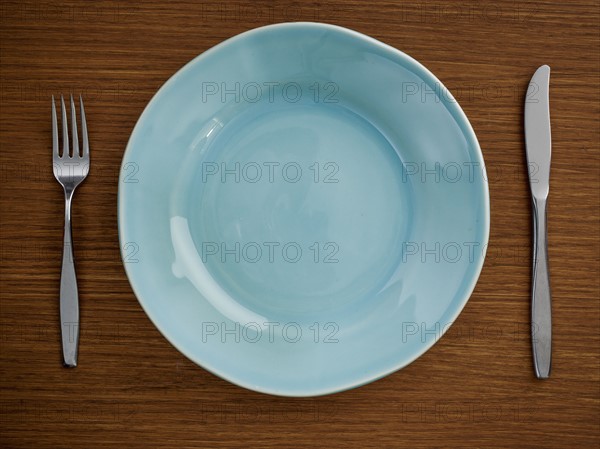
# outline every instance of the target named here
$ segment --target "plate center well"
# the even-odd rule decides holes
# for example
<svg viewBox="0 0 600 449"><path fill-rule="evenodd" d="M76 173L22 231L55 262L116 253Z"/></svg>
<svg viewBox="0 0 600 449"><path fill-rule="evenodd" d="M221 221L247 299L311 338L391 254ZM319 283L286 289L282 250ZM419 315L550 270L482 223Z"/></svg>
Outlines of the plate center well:
<svg viewBox="0 0 600 449"><path fill-rule="evenodd" d="M400 158L388 140L369 121L339 105L313 104L253 105L222 126L203 152L204 156L194 163L193 173L181 197L189 200L181 209L186 217L194 248L210 276L228 296L245 309L272 320L310 321L326 315L333 316L342 308L356 306L361 302L374 301L375 295L399 264L402 245L411 221L410 186L402 176L403 170Z"/></svg>

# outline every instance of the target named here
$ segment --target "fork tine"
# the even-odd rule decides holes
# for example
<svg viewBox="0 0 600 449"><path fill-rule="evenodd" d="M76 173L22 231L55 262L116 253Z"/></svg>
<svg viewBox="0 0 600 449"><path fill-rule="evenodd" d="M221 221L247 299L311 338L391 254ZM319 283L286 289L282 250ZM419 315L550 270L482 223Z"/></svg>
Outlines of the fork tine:
<svg viewBox="0 0 600 449"><path fill-rule="evenodd" d="M69 148L68 127L66 111L64 100L63 96L61 94L61 99L62 121L62 126L63 146L63 150L62 157L69 157L70 155Z"/></svg>
<svg viewBox="0 0 600 449"><path fill-rule="evenodd" d="M80 103L81 125L81 129L83 142L82 155L84 157L89 157L89 147L87 127L86 120L85 112L83 102L81 95L79 97Z"/></svg>
<svg viewBox="0 0 600 449"><path fill-rule="evenodd" d="M71 119L72 135L72 139L73 157L79 157L79 147L77 127L76 112L72 94L70 95L71 111Z"/></svg>
<svg viewBox="0 0 600 449"><path fill-rule="evenodd" d="M53 94L52 96L52 126L53 148L53 158L60 157L59 150L58 138L57 119L55 101Z"/></svg>

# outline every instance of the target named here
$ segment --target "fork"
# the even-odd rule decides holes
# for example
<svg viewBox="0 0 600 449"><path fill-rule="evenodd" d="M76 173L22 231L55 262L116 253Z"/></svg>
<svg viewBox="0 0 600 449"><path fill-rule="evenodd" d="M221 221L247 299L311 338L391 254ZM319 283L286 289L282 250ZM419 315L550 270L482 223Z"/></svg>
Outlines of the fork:
<svg viewBox="0 0 600 449"><path fill-rule="evenodd" d="M86 177L89 171L89 148L87 128L83 101L80 95L81 130L83 143L81 155L77 131L76 110L72 94L70 97L71 109L72 151L70 151L69 142L67 114L64 99L61 94L62 126L62 154L59 150L59 141L56 109L54 96L52 96L53 165L54 176L63 188L65 197L64 241L60 289L60 312L63 360L64 367L77 367L79 332L79 306L77 282L74 263L71 226L71 205L74 192L77 187Z"/></svg>

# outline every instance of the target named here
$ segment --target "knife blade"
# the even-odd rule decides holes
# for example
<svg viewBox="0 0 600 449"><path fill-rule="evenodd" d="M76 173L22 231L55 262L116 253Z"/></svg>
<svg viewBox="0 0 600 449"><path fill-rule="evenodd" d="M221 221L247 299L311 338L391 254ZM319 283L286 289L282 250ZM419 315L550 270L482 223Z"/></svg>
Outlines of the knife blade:
<svg viewBox="0 0 600 449"><path fill-rule="evenodd" d="M550 66L544 65L537 69L530 81L525 101L525 112L524 117L526 150L533 212L533 255L531 317L531 327L533 358L536 376L541 380L550 377L552 346L551 303L551 296L547 244L547 216L546 209L549 192L549 181L551 157L551 137L549 103L549 88Z"/></svg>

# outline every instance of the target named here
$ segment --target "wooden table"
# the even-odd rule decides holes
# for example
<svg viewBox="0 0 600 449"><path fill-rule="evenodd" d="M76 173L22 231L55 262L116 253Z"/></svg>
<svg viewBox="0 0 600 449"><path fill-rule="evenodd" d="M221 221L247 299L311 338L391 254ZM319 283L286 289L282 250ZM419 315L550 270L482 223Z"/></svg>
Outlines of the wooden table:
<svg viewBox="0 0 600 449"><path fill-rule="evenodd" d="M457 4L423 1L411 4L387 1L251 2L106 2L60 1L36 2L9 0L0 4L1 112L1 299L0 304L1 378L0 443L1 447L124 447L302 447L347 448L494 447L599 447L599 251L599 1L543 2L500 1ZM435 73L458 98L478 136L488 168L491 197L491 236L486 263L473 296L452 329L438 344L407 368L367 386L327 397L299 399L272 397L238 388L194 365L168 343L147 318L133 294L121 264L118 244L116 202L121 158L133 126L152 95L184 63L225 39L255 27L283 21L324 21L352 28L409 53ZM553 144L549 230L554 313L554 362L552 378L544 382L534 379L529 338L531 213L523 143L523 99L530 76L540 64L550 64ZM71 371L61 367L58 320L58 293L63 212L62 193L52 175L50 161L50 95L71 92L84 94L91 135L93 172L77 193L73 214L81 303L80 367Z"/></svg>

